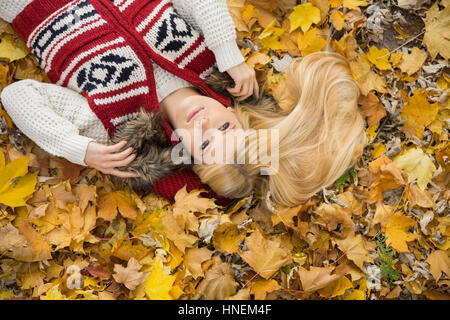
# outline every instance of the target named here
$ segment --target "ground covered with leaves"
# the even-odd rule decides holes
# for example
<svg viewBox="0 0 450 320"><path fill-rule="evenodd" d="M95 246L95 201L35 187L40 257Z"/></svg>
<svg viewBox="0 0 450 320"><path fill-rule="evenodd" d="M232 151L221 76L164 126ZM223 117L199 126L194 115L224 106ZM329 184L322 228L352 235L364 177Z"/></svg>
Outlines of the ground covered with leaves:
<svg viewBox="0 0 450 320"><path fill-rule="evenodd" d="M23 135L15 126L4 110L0 108L0 299L359 299L450 299L449 143L448 138L449 113L449 53L450 1L405 0L368 2L356 0L228 0L229 9L235 22L242 52L262 82L266 82L266 93L278 99L283 89L283 70L290 57L302 56L323 49L329 36L332 48L349 58L352 72L361 89L360 108L367 121L368 144L360 161L335 183L304 204L294 208L275 208L270 215L258 209L258 203L265 200L256 193L225 208L217 206L213 200L200 197L200 191L179 190L174 204L153 194L143 195L114 188L108 177L91 168L82 167L48 154ZM2 21L0 25L0 89L15 81L27 78L49 81L9 24Z"/></svg>

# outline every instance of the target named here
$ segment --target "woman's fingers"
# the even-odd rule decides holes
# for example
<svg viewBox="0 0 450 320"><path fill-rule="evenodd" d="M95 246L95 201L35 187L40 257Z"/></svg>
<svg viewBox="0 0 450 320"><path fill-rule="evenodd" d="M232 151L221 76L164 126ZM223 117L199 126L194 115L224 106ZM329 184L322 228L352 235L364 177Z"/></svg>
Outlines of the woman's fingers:
<svg viewBox="0 0 450 320"><path fill-rule="evenodd" d="M125 150L119 153L109 154L110 155L106 156L106 160L111 161L120 161L125 159L132 153L133 149L134 148L130 147Z"/></svg>
<svg viewBox="0 0 450 320"><path fill-rule="evenodd" d="M254 82L254 86L253 91L256 99L257 98L259 97L259 85L257 80L256 79L255 77Z"/></svg>
<svg viewBox="0 0 450 320"><path fill-rule="evenodd" d="M235 87L231 88L227 88L227 89L231 94L235 96L239 95L240 90L241 92L242 84L243 84L242 81L239 81L235 82Z"/></svg>
<svg viewBox="0 0 450 320"><path fill-rule="evenodd" d="M122 141L118 143L110 146L108 146L104 149L106 149L106 152L111 153L117 152L127 144L127 141Z"/></svg>
<svg viewBox="0 0 450 320"><path fill-rule="evenodd" d="M115 169L111 169L110 171L109 169L107 173L113 175L123 178L135 178L139 177L139 174L131 172L126 172Z"/></svg>
<svg viewBox="0 0 450 320"><path fill-rule="evenodd" d="M125 159L120 161L112 161L108 163L108 166L113 168L120 167L124 167L126 166L136 158L136 154L132 154Z"/></svg>

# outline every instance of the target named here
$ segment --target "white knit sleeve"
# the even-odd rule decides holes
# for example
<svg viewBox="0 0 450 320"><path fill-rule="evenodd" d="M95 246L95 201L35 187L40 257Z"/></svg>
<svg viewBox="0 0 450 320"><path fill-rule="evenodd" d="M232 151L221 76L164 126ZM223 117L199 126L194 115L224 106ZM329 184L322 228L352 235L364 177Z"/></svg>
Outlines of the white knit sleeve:
<svg viewBox="0 0 450 320"><path fill-rule="evenodd" d="M0 18L10 23L15 19L15 17L33 0L0 0Z"/></svg>
<svg viewBox="0 0 450 320"><path fill-rule="evenodd" d="M52 100L49 95L59 95L63 96L69 94L70 89L51 84L46 84L31 80L23 80L14 83L8 86L2 91L1 96L2 104L10 117L18 128L41 148L53 155L63 157L73 163L86 166L84 160L87 147L89 143L95 139L79 135L79 130L74 124L54 111L52 107ZM42 90L51 85L51 93L47 90Z"/></svg>
<svg viewBox="0 0 450 320"><path fill-rule="evenodd" d="M245 61L236 43L236 33L235 26L227 6L226 0L172 0L175 9L185 21L201 32L205 38L206 44L210 50L214 53L219 71L223 72Z"/></svg>

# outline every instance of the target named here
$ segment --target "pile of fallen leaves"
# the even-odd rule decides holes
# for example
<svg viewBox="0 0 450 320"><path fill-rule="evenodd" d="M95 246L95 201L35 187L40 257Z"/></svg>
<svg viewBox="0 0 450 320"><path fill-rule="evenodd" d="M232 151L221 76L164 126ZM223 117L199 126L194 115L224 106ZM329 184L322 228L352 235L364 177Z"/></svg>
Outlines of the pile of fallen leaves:
<svg viewBox="0 0 450 320"><path fill-rule="evenodd" d="M291 57L305 56L326 47L328 38L332 48L349 58L352 72L361 89L360 108L367 121L368 144L360 161L336 182L306 203L295 208L275 208L271 214L257 209L262 197L254 194L225 208L217 206L213 200L200 197L200 191L187 192L181 188L173 204L153 194L139 195L126 189L115 190L108 177L91 168L81 167L51 156L28 139L15 127L5 111L0 110L0 299L450 299L449 143L448 138L449 114L449 53L450 1L405 0L368 2L356 0L228 0L229 8L237 27L239 44L248 64L256 69L259 80L266 83L266 92L278 99L283 89L283 72ZM3 21L0 25L0 87L25 78L47 81L46 77L9 25Z"/></svg>

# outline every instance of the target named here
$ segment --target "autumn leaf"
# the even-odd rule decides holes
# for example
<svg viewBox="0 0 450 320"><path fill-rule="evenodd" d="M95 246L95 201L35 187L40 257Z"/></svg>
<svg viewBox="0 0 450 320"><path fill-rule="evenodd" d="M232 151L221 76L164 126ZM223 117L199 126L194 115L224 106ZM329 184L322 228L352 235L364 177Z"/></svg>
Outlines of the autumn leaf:
<svg viewBox="0 0 450 320"><path fill-rule="evenodd" d="M11 35L7 34L2 36L0 43L0 58L8 58L11 62L17 60L24 58L28 55L28 51L26 47L21 40L14 37Z"/></svg>
<svg viewBox="0 0 450 320"><path fill-rule="evenodd" d="M386 116L386 111L384 107L380 102L377 96L371 92L368 95L359 97L359 102L362 106L360 110L363 116L367 118L367 122L369 127L373 125L378 123L382 118Z"/></svg>
<svg viewBox="0 0 450 320"><path fill-rule="evenodd" d="M269 280L258 280L253 283L252 282L250 293L254 295L256 300L264 300L266 296L266 294L272 292L281 288L281 287L275 280L271 279Z"/></svg>
<svg viewBox="0 0 450 320"><path fill-rule="evenodd" d="M311 28L311 29L307 31L303 34L299 34L298 41L298 46L301 52L302 56L305 56L311 53L320 51L321 49L325 47L327 41L321 37L320 38L319 32L317 28Z"/></svg>
<svg viewBox="0 0 450 320"><path fill-rule="evenodd" d="M339 31L344 27L345 23L344 15L343 15L341 11L337 10L333 10L333 11L330 16L330 20L335 28Z"/></svg>
<svg viewBox="0 0 450 320"><path fill-rule="evenodd" d="M450 59L450 40L448 36L448 28L450 13L450 6L446 6L443 10L439 11L438 2L435 2L428 12L424 20L425 26L425 34L422 42L426 45L429 52L432 60L434 60L438 53L447 60Z"/></svg>
<svg viewBox="0 0 450 320"><path fill-rule="evenodd" d="M362 95L367 95L371 90L375 90L381 93L387 93L386 87L385 80L371 70L369 61L365 54L360 54L356 60L349 62L351 70L354 76L360 87Z"/></svg>
<svg viewBox="0 0 450 320"><path fill-rule="evenodd" d="M448 276L450 273L450 259L448 255L448 252L441 250L434 250L428 257L425 261L426 262L430 265L430 272L436 281L437 281L441 278L443 273L444 273Z"/></svg>
<svg viewBox="0 0 450 320"><path fill-rule="evenodd" d="M284 29L275 27L274 25L276 20L274 19L267 28L265 28L263 32L258 36L259 43L260 43L262 47L274 50L278 50L283 48L280 42L280 37L285 31Z"/></svg>
<svg viewBox="0 0 450 320"><path fill-rule="evenodd" d="M363 7L368 5L371 4L365 1L357 0L343 0L343 5L345 8L354 9L359 9L357 8L361 6Z"/></svg>
<svg viewBox="0 0 450 320"><path fill-rule="evenodd" d="M342 276L335 274L331 274L335 267L317 267L311 266L309 271L302 267L299 267L298 272L302 286L304 292L307 293L315 291L325 287L332 282L341 277Z"/></svg>
<svg viewBox="0 0 450 320"><path fill-rule="evenodd" d="M176 276L167 274L164 269L160 256L155 259L155 262L152 266L151 273L146 277L145 282L145 293L148 298L152 300L171 300L173 299L169 293L171 289L176 278Z"/></svg>
<svg viewBox="0 0 450 320"><path fill-rule="evenodd" d="M432 123L433 120L435 119L438 112L438 107L437 103L430 104L424 93L424 89L419 89L414 92L413 97L408 97L406 103L403 107L401 114L402 119L407 120L404 124L405 128L405 133L410 137L414 135L421 139L423 135L425 127Z"/></svg>
<svg viewBox="0 0 450 320"><path fill-rule="evenodd" d="M29 198L34 193L37 180L38 172L27 174L28 170L28 163L29 157L26 156L15 160L9 163L5 166L3 161L3 166L0 167L0 202L13 208L26 205L25 200ZM0 151L3 159L4 159L2 151Z"/></svg>
<svg viewBox="0 0 450 320"><path fill-rule="evenodd" d="M115 264L113 277L117 283L121 283L125 285L129 290L133 290L145 280L147 275L144 273L139 271L142 267L134 257L129 260L126 268L119 264Z"/></svg>
<svg viewBox="0 0 450 320"><path fill-rule="evenodd" d="M411 183L417 180L417 184L421 190L425 190L427 188L427 184L431 182L431 178L436 169L435 165L429 157L429 156L424 153L422 149L413 147L405 150L394 158L393 162L395 166L404 171L408 174L408 182Z"/></svg>
<svg viewBox="0 0 450 320"><path fill-rule="evenodd" d="M385 48L381 49L381 50L375 47L376 46L371 46L366 56L369 61L375 65L380 70L387 70L391 69L391 66L388 60L389 60L389 50Z"/></svg>
<svg viewBox="0 0 450 320"><path fill-rule="evenodd" d="M294 6L294 10L289 17L290 23L291 23L291 27L289 32L293 32L295 30L300 26L303 32L308 31L312 24L316 24L320 22L321 18L320 17L320 10L312 5L311 3L304 3L306 4L301 4L295 7Z"/></svg>
<svg viewBox="0 0 450 320"><path fill-rule="evenodd" d="M352 283L347 277L343 276L336 280L335 280L329 284L325 287L318 290L319 294L324 297L329 298L331 298L343 295L346 291L348 289L354 288Z"/></svg>
<svg viewBox="0 0 450 320"><path fill-rule="evenodd" d="M196 280L199 276L203 276L202 263L210 259L213 252L209 250L205 247L201 248L193 248L187 249L185 255L184 259L184 263L189 271Z"/></svg>
<svg viewBox="0 0 450 320"><path fill-rule="evenodd" d="M102 218L107 221L111 221L115 219L117 215L117 209L121 214L125 218L135 219L137 215L137 211L130 194L120 190L118 191L114 191L106 194L99 199L98 204L99 211L98 212L98 217Z"/></svg>
<svg viewBox="0 0 450 320"><path fill-rule="evenodd" d="M239 253L243 260L249 264L255 271L265 279L269 279L284 265L290 262L291 258L289 252L285 249L281 248L279 243L275 241L265 239L258 228L250 237L246 238L247 251L240 251Z"/></svg>
<svg viewBox="0 0 450 320"><path fill-rule="evenodd" d="M200 282L197 290L208 300L217 299L222 300L235 294L238 283L234 280L233 271L229 264L225 263L220 260L219 256L217 256L213 259L214 263L213 265L205 274L204 279Z"/></svg>
<svg viewBox="0 0 450 320"><path fill-rule="evenodd" d="M173 207L173 214L182 229L186 228L191 231L198 231L198 219L195 213L205 214L207 210L216 208L217 206L214 199L200 197L202 190L194 190L188 193L185 186L179 190L175 196L175 203Z"/></svg>
<svg viewBox="0 0 450 320"><path fill-rule="evenodd" d="M400 212L396 212L389 220L386 226L386 230L387 242L394 249L398 252L409 252L407 242L412 241L418 237L414 234L407 231L416 225L416 221L412 218L404 215Z"/></svg>
<svg viewBox="0 0 450 320"><path fill-rule="evenodd" d="M356 235L352 232L348 232L345 239L337 239L335 240L340 250L346 254L348 259L353 261L362 271L364 262L374 262L370 255L370 253L365 247L364 243L363 238L360 234Z"/></svg>
<svg viewBox="0 0 450 320"><path fill-rule="evenodd" d="M402 56L402 60L399 66L401 70L409 75L411 75L418 71L421 68L427 57L427 54L421 50L416 47L413 47L411 53L409 54L403 54Z"/></svg>

